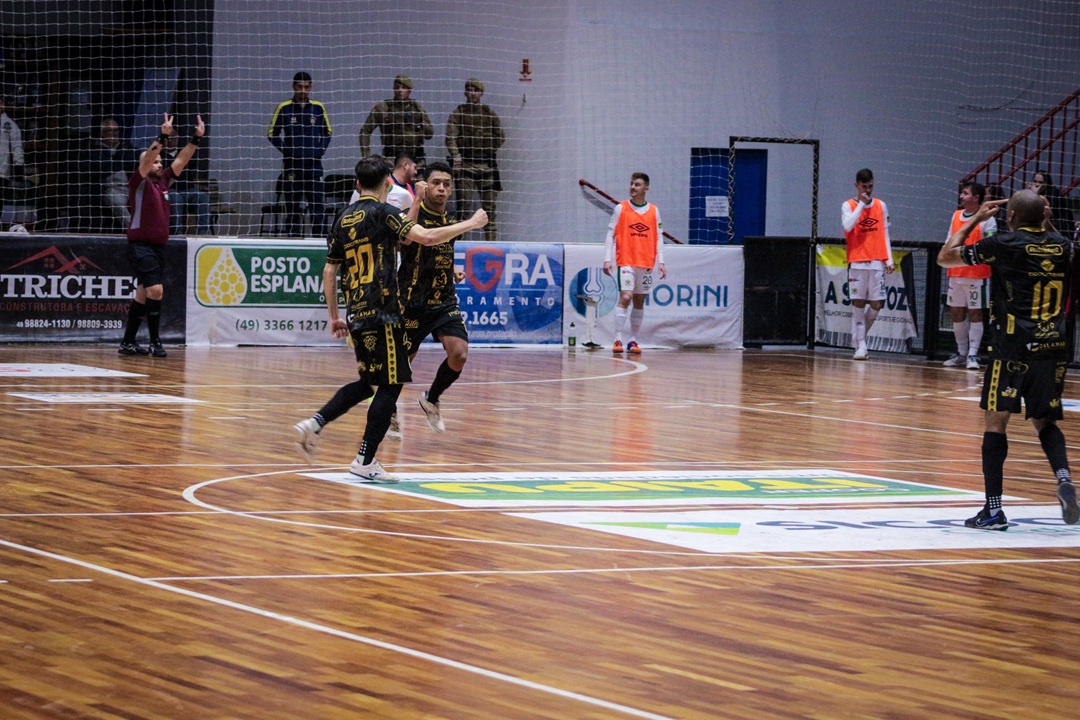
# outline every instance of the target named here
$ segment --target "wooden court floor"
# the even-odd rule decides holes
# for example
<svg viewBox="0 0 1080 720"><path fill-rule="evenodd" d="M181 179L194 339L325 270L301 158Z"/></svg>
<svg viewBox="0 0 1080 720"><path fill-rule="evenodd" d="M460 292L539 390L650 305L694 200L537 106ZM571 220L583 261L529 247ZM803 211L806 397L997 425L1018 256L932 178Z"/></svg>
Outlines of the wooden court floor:
<svg viewBox="0 0 1080 720"><path fill-rule="evenodd" d="M384 443L379 459L404 479L394 488L341 483L364 424L363 406L325 429L314 469L298 462L290 429L355 375L346 349L176 348L167 359L121 358L111 346L47 346L0 348L0 623L0 718L259 718L445 718L475 720L642 718L1059 718L1080 704L1080 633L1077 594L1080 535L1061 523L1048 468L1029 426L1015 421L1006 471L1006 510L1017 525L1002 534L957 527L981 505L979 373L877 354L864 364L832 351L648 351L634 360L600 352L474 348L462 378L443 398L446 434L430 431L415 403L442 358L436 348L422 350L401 402L406 438ZM1080 428L1071 410L1062 424L1074 458L1080 457ZM92 377L74 366L132 373Z"/></svg>

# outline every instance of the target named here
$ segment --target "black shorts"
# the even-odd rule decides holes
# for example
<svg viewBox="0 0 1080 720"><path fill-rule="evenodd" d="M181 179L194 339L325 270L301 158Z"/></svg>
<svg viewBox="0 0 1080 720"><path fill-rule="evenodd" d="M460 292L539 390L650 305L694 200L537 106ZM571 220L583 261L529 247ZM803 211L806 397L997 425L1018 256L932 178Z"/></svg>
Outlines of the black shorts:
<svg viewBox="0 0 1080 720"><path fill-rule="evenodd" d="M1026 419L1049 420L1063 420L1063 409L1061 399L1067 367L1067 361L1040 360L1036 361L1023 361L992 359L986 368L980 405L982 409L995 412L1021 413L1022 399Z"/></svg>
<svg viewBox="0 0 1080 720"><path fill-rule="evenodd" d="M406 310L404 323L413 353L417 350L424 339L430 335L438 342L444 336L456 337L468 341L468 332L459 307L455 305L449 305L429 309L413 310Z"/></svg>
<svg viewBox="0 0 1080 720"><path fill-rule="evenodd" d="M136 275L139 285L146 287L163 284L165 268L165 262L164 245L135 242L131 242L129 246L129 256L136 269Z"/></svg>
<svg viewBox="0 0 1080 720"><path fill-rule="evenodd" d="M399 323L360 330L354 330L350 332L360 378L371 385L380 386L407 383L412 381L408 344L403 326Z"/></svg>

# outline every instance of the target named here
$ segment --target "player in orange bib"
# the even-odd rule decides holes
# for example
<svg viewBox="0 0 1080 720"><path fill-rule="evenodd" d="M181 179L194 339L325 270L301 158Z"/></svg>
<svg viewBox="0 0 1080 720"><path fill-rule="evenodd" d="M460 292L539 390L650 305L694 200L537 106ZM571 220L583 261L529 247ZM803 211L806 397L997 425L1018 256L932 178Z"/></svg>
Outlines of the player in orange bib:
<svg viewBox="0 0 1080 720"><path fill-rule="evenodd" d="M610 277L614 268L620 296L614 312L615 330L614 353L623 353L622 331L629 316L631 336L625 351L640 355L641 349L636 337L643 320L645 300L653 282L653 269L658 267L661 279L666 279L666 268L663 257L663 241L662 222L656 206L644 200L649 187L649 176L641 171L631 175L630 199L619 204L613 213L605 240L603 272Z"/></svg>
<svg viewBox="0 0 1080 720"><path fill-rule="evenodd" d="M983 309L987 304L988 285L991 269L988 265L979 264L972 266L960 266L947 268L949 278L946 304L950 312L953 330L957 345L957 351L943 363L948 367L965 365L967 369L979 370L978 353L983 337ZM962 209L954 211L947 240L976 214L985 198L986 190L980 183L968 182L963 185L959 198ZM993 217L975 226L964 244L974 244L981 239L997 234L997 223Z"/></svg>
<svg viewBox="0 0 1080 720"><path fill-rule="evenodd" d="M854 360L865 360L868 354L866 338L883 304L885 297L884 274L894 271L891 247L888 230L889 222L888 210L884 202L872 196L874 185L873 172L864 167L857 172L855 182L857 197L845 202L842 208L842 224L847 245L848 287L852 308L852 341L855 348Z"/></svg>

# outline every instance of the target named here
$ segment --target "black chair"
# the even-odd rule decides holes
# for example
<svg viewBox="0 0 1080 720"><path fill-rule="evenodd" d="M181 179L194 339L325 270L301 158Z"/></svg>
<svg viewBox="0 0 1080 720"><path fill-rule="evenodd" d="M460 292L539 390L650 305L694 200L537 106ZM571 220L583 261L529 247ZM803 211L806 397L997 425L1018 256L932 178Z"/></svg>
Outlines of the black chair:
<svg viewBox="0 0 1080 720"><path fill-rule="evenodd" d="M324 184L325 192L325 211L328 217L328 224L333 221L339 211L348 205L350 199L355 186L355 175L351 173L347 174L342 173L338 174L328 174L325 178Z"/></svg>
<svg viewBox="0 0 1080 720"><path fill-rule="evenodd" d="M285 206L283 201L284 187L284 173L280 173L276 180L274 187L274 202L261 206L261 214L259 235L281 235L284 231ZM269 228L266 226L269 218Z"/></svg>
<svg viewBox="0 0 1080 720"><path fill-rule="evenodd" d="M236 215L239 213L238 209L225 203L220 189L219 180L212 178L201 181L196 181L197 186L209 194L210 198L211 228L212 234L216 235L220 234L219 229L219 223L221 215Z"/></svg>

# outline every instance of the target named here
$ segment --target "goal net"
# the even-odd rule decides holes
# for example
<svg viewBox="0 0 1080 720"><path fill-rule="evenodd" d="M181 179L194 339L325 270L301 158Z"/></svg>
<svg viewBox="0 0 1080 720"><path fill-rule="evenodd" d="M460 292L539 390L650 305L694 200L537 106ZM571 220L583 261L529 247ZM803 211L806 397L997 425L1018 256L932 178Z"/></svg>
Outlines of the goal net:
<svg viewBox="0 0 1080 720"><path fill-rule="evenodd" d="M839 235L839 206L851 193L855 170L871 166L898 238L917 241L943 237L960 179L1076 89L1080 6L1072 0L1015 3L998 0L907 0L865 7L845 3L761 2L616 2L476 0L380 3L333 0L268 3L257 0L83 0L0 1L1 78L9 117L21 130L25 159L4 189L5 227L15 219L34 220L33 231L121 232L123 215L102 192L113 168L100 153L103 120L115 119L120 137L137 154L156 136L162 113L175 114L182 142L201 113L209 134L185 175L181 232L205 232L207 210L211 233L271 236L281 231L279 183L284 157L267 138L274 110L293 96L292 80L297 71L311 74L311 98L324 105L333 134L322 161L329 207L339 202L361 149L360 134L376 104L394 97L394 78L405 75L432 128L422 143L428 162L448 159L447 130L471 77L483 84L482 102L497 116L506 140L493 156L488 188L497 207L499 241L601 242L612 205L577 183L582 178L619 201L626 197L631 172L646 171L667 231L682 242L727 242L722 233L693 235L694 203L709 199L708 214L745 213L747 197L725 209L723 200L693 184L694 158L725 150L733 137L820 142L819 185L814 189L807 147L740 145L765 152L764 234L811 234L812 196L818 191L821 235ZM1060 188L1075 180L1075 166L1045 158ZM383 150L382 128L371 131L371 150ZM1031 160L1016 182L1025 182L1039 161Z"/></svg>

